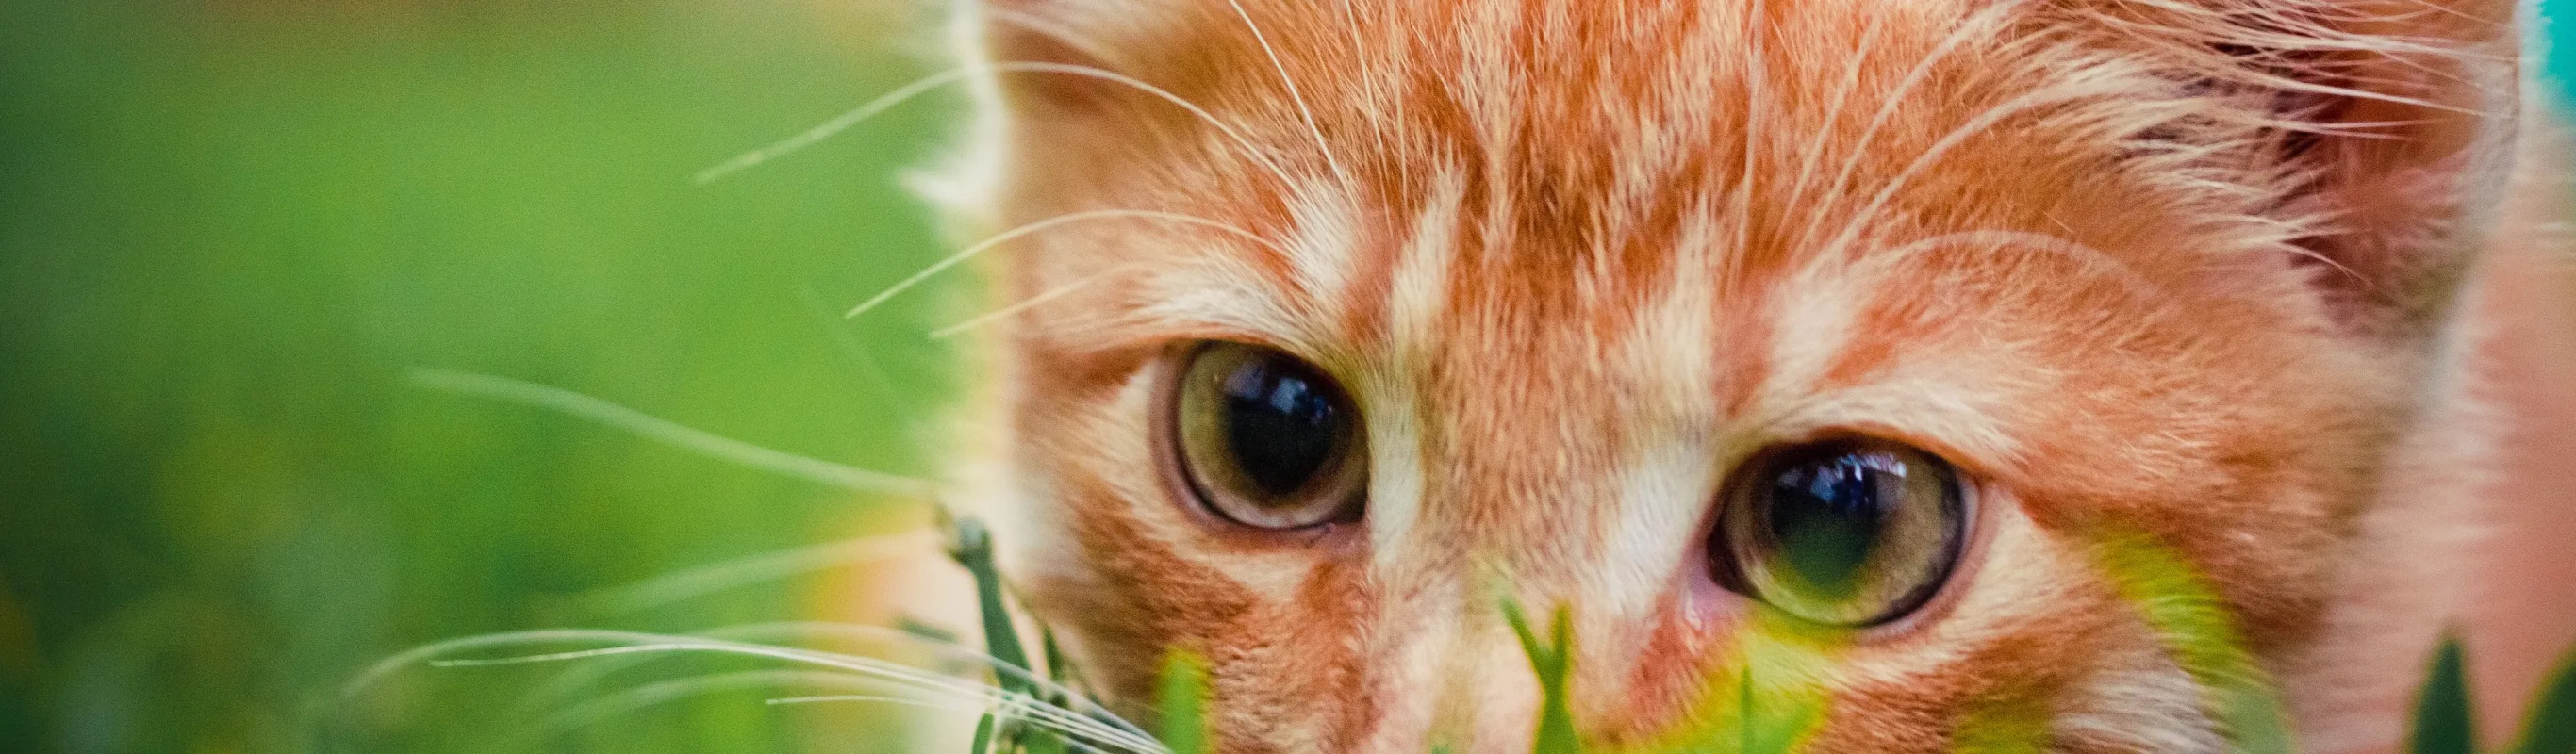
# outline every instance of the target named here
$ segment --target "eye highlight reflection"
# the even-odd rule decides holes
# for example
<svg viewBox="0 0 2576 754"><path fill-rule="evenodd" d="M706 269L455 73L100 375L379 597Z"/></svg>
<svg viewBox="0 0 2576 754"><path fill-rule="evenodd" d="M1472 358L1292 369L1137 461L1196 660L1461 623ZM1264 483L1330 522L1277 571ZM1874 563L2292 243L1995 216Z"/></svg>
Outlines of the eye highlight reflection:
<svg viewBox="0 0 2576 754"><path fill-rule="evenodd" d="M1866 627L1898 620L1927 603L1954 570L1967 537L1969 506L1955 470L1942 459L1909 446L1873 440L1838 440L1769 450L1740 467L1728 482L1708 548L1712 572L1722 585L1802 619L1832 626Z"/></svg>

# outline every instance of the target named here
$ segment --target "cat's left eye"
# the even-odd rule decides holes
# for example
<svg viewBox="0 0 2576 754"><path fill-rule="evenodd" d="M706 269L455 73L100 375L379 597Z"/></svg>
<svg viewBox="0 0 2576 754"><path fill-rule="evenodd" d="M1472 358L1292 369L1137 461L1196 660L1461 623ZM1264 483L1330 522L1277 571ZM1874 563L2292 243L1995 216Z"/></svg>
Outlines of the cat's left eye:
<svg viewBox="0 0 2576 754"><path fill-rule="evenodd" d="M1954 572L1968 536L1969 502L1955 468L1935 455L1901 444L1871 440L1838 440L1776 449L1756 456L1738 469L1729 484L1708 547L1712 567L1722 584L1799 618L1836 627L1866 627L1898 620L1923 606Z"/></svg>

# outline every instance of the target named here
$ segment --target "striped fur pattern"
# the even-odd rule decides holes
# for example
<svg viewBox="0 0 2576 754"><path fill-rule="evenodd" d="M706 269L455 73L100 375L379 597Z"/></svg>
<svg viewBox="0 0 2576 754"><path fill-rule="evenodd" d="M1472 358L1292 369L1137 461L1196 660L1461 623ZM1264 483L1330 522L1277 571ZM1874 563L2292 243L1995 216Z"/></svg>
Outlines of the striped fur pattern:
<svg viewBox="0 0 2576 754"><path fill-rule="evenodd" d="M2531 214L2506 201L2523 147L2515 9L2500 0L1419 0L986 0L961 14L961 41L988 70L978 144L955 175L962 208L991 233L1072 213L1129 210L1033 232L990 255L997 306L1039 301L988 329L995 374L968 503L997 524L1007 571L1102 694L1140 711L1163 651L1184 646L1213 659L1220 741L1234 752L1525 752L1538 690L1489 597L1493 583L1576 616L1575 715L1586 736L1641 741L1684 721L1751 609L1704 568L1717 484L1760 448L1840 433L1890 438L1940 453L1969 475L1980 505L1966 564L1922 614L1866 633L1821 678L1833 701L1814 751L1944 751L1971 708L2015 702L2044 706L2060 752L2218 751L2222 743L2192 684L2086 560L2086 532L2129 526L2177 548L2210 578L2288 694L2301 734L2319 751L2384 747L2420 653L2451 609L2439 585L2464 535L2460 494L2478 439L2454 347L2480 248L2535 241ZM1179 344L1211 339L1271 345L1317 364L1346 385L1365 416L1371 478L1365 520L1294 538L1213 527L1163 482L1152 424L1156 380Z"/></svg>

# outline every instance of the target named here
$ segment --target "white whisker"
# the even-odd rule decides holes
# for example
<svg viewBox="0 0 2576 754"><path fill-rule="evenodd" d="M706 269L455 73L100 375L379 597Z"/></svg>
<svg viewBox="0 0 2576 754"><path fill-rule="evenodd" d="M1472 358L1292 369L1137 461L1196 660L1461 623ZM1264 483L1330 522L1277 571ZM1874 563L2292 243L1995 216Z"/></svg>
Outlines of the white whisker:
<svg viewBox="0 0 2576 754"><path fill-rule="evenodd" d="M874 625L805 621L744 626L704 633L706 637L736 640L755 640L762 636L820 636L892 642L928 650L944 659L969 663L1026 684L1031 688L1061 696L1074 704L1074 711L1102 716L1105 722L1141 736L1147 734L1140 728L1111 714L1108 710L1072 689L1057 683L1027 668L1021 668L965 645L929 639L899 630Z"/></svg>
<svg viewBox="0 0 2576 754"><path fill-rule="evenodd" d="M936 340L944 340L960 334L1021 313L1075 292L1099 280L1122 270L1123 266L1089 275L1006 306L930 332L927 337Z"/></svg>
<svg viewBox="0 0 2576 754"><path fill-rule="evenodd" d="M1352 179L1333 152L1312 111L1294 79L1287 70L1278 53L1264 33L1239 0L1227 0L1232 8L1252 34L1281 80L1328 166L1346 188L1350 186Z"/></svg>
<svg viewBox="0 0 2576 754"><path fill-rule="evenodd" d="M1740 259L1751 244L1760 137L1759 115L1767 108L1763 86L1768 75L1765 7L1760 0L1756 0L1748 9L1744 32L1749 39L1746 56L1748 62L1745 83L1747 92L1742 144L1743 164L1737 187L1735 257Z"/></svg>
<svg viewBox="0 0 2576 754"><path fill-rule="evenodd" d="M1230 224L1184 214L1151 210L1112 209L1073 212L1028 223L985 239L938 261L849 310L844 316L850 318L858 317L895 296L946 270L1005 243L1066 224L1103 219L1150 219L1208 228L1236 235L1275 249L1276 245L1255 234Z"/></svg>
<svg viewBox="0 0 2576 754"><path fill-rule="evenodd" d="M886 684L881 680L847 673L805 670L761 670L714 674L652 683L601 697L576 705L550 716L545 726L545 733L556 735L591 726L607 719L652 707L727 692L788 686L831 687L855 691L884 688ZM967 702L957 706L970 711L977 707Z"/></svg>
<svg viewBox="0 0 2576 754"><path fill-rule="evenodd" d="M973 74L972 68L958 68L930 75L882 95L856 108L796 135L762 148L739 155L715 166L702 170L693 177L693 182L703 185L812 145L877 116L885 111L930 91L965 80Z"/></svg>
<svg viewBox="0 0 2576 754"><path fill-rule="evenodd" d="M410 378L422 386L557 411L720 460L854 491L920 497L931 496L936 486L929 481L874 471L787 453L702 431L581 393L492 375L415 367Z"/></svg>
<svg viewBox="0 0 2576 754"><path fill-rule="evenodd" d="M1850 95L1857 87L1870 51L1884 28L1888 13L1873 13L1853 50L1845 69L1843 78L1832 95L1821 123L1820 132L1828 133L1841 122ZM1813 139L1803 153L1795 182L1785 206L1799 206L1798 201L1804 197L1830 139Z"/></svg>
<svg viewBox="0 0 2576 754"><path fill-rule="evenodd" d="M2099 92L2079 85L2084 81L2078 78L2074 83L2026 93L1993 107L1955 128L1925 150L1883 185L1861 209L1846 218L1843 230L1829 243L1823 246L1828 257L1840 254L1862 233L1890 201L1917 176L1969 139L1984 133L2007 119L2047 106L2066 103Z"/></svg>
<svg viewBox="0 0 2576 754"><path fill-rule="evenodd" d="M907 532L833 542L767 553L683 570L624 585L599 590L586 595L581 602L607 615L622 615L655 608L699 596L843 566L885 560L939 546L942 537L935 531L921 529Z"/></svg>
<svg viewBox="0 0 2576 754"><path fill-rule="evenodd" d="M881 695L844 694L770 698L763 701L770 706L837 702L863 702L896 704L948 711L972 711L980 708L970 705L943 704L926 700Z"/></svg>
<svg viewBox="0 0 2576 754"><path fill-rule="evenodd" d="M696 638L770 646L782 640L824 637L898 644L925 650L944 660L970 664L1068 701L1072 711L1095 716L1104 723L1140 736L1149 736L1143 729L1116 716L1085 695L1032 671L1003 661L987 653L957 643L934 640L882 626L812 621L794 621L736 626L691 634ZM573 691L599 681L627 666L596 663L564 674L531 694L533 704L568 695Z"/></svg>
<svg viewBox="0 0 2576 754"><path fill-rule="evenodd" d="M697 174L696 183L704 184L817 143L926 92L972 79L979 73L1043 73L1078 76L1115 83L1170 102L1212 126L1284 185L1296 185L1287 172L1239 131L1204 108L1165 89L1127 75L1091 66L1048 62L1012 61L957 68L931 75L879 97L851 111L788 139L744 154Z"/></svg>
<svg viewBox="0 0 2576 754"><path fill-rule="evenodd" d="M1865 258L1868 265L1884 270L1919 254L1943 247L1978 244L2001 248L2015 248L2054 253L2094 271L2111 277L2145 301L2163 302L2171 300L2170 292L2116 256L2093 247L2054 234L2007 230L1974 230L1941 234L1870 252Z"/></svg>
<svg viewBox="0 0 2576 754"><path fill-rule="evenodd" d="M512 666L642 654L701 652L781 660L846 671L899 683L906 687L995 704L1009 704L1013 694L988 685L972 683L873 658L694 637L598 630L541 630L471 637L423 646L380 662L343 689L343 699L406 666L423 663L440 668ZM1152 739L1073 712L1043 704L1027 708L1029 720L1075 735L1144 752L1161 752L1166 750ZM441 655L482 648L565 642L622 642L617 646L498 658L432 659Z"/></svg>
<svg viewBox="0 0 2576 754"><path fill-rule="evenodd" d="M1857 138L1836 177L1825 187L1830 193L1811 206L1818 208L1798 236L1801 243L1812 239L1824 218L1843 197L1853 174L1865 159L1871 142L1894 116L1914 89L1930 78L1934 65L1969 41L1984 39L1991 26L2014 12L2029 0L2003 0L1965 19L1920 59L1884 98L1880 108ZM2006 45L2020 45L2025 40L2017 40Z"/></svg>

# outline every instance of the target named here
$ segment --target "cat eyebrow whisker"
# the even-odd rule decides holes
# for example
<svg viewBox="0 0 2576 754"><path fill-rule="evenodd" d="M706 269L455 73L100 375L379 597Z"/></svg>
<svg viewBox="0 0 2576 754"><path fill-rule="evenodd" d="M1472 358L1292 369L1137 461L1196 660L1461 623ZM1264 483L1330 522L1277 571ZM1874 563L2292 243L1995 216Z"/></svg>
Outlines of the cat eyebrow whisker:
<svg viewBox="0 0 2576 754"><path fill-rule="evenodd" d="M1863 161L1871 144L1916 88L1931 77L1935 65L1970 41L1977 39L2012 12L2026 4L2029 0L2006 0L1990 6L1964 20L1920 59L1883 99L1881 106L1856 140L1833 181L1824 186L1830 193L1810 206L1828 209L1838 204L1848 192L1849 183ZM1797 238L1801 244L1813 240L1828 213L1821 209L1811 217ZM2032 36L2005 43L2006 49L2024 44L2038 37Z"/></svg>
<svg viewBox="0 0 2576 754"><path fill-rule="evenodd" d="M1207 228L1241 237L1285 254L1275 242L1235 225L1188 214L1154 210L1122 209L1105 209L1072 212L1027 223L987 238L958 251L897 283L847 311L845 317L856 318L936 275L1006 243L1067 224L1106 219L1149 219Z"/></svg>
<svg viewBox="0 0 2576 754"><path fill-rule="evenodd" d="M411 382L431 389L498 400L552 411L584 419L714 459L858 492L927 497L937 488L933 482L797 455L706 432L575 391L486 374L417 367L410 372Z"/></svg>
<svg viewBox="0 0 2576 754"><path fill-rule="evenodd" d="M1036 61L1006 61L987 64L963 66L923 77L797 135L735 157L698 173L693 182L703 185L815 144L932 90L964 82L987 73L1041 73L1078 76L1118 84L1170 102L1210 125L1236 145L1246 156L1288 187L1297 184L1286 171L1238 130L1203 107L1165 89L1131 76L1094 66Z"/></svg>
<svg viewBox="0 0 2576 754"><path fill-rule="evenodd" d="M1739 175L1734 210L1736 217L1735 259L1741 259L1751 244L1760 138L1758 118L1765 109L1763 83L1768 74L1764 66L1767 52L1763 31L1766 6L1759 0L1748 7L1745 28L1748 50L1745 56L1749 69L1745 75L1746 97L1742 145L1742 167Z"/></svg>
<svg viewBox="0 0 2576 754"><path fill-rule="evenodd" d="M1388 150L1387 135L1384 121L1374 107L1377 82L1371 58L1362 35L1362 27L1353 0L1340 0L1339 4L1343 20L1343 28L1353 56L1353 64L1357 68L1360 93L1356 96L1365 104L1355 108L1369 123L1377 152L1384 155Z"/></svg>
<svg viewBox="0 0 2576 754"><path fill-rule="evenodd" d="M1014 316L1080 290L1099 280L1124 271L1132 265L1120 265L1103 271L1091 274L986 313L931 331L926 337L935 340L944 340L974 329Z"/></svg>
<svg viewBox="0 0 2576 754"><path fill-rule="evenodd" d="M1894 197L1914 179L1962 144L2013 117L2046 107L2073 102L2099 93L2081 86L2087 80L2077 79L2070 83L2025 93L1992 107L1954 128L1922 152L1882 186L1860 210L1847 216L1841 231L1823 247L1825 256L1836 256L1847 250Z"/></svg>
<svg viewBox="0 0 2576 754"><path fill-rule="evenodd" d="M1238 0L1228 0L1229 5L1250 31L1285 87L1305 126L1315 141L1321 156L1347 190L1352 184L1352 176L1344 169L1321 130L1313 113L1296 82L1284 65L1277 51L1259 25Z"/></svg>
<svg viewBox="0 0 2576 754"><path fill-rule="evenodd" d="M2170 299L2170 290L2139 273L2135 268L2113 255L2091 246L2054 234L2025 231L1990 229L1944 233L1873 251L1867 254L1863 263L1883 268L1936 248L1969 244L1982 244L2006 248L2016 248L2054 253L2114 278L2143 299L2162 302Z"/></svg>
<svg viewBox="0 0 2576 754"><path fill-rule="evenodd" d="M1843 78L1830 99L1822 121L1822 129L1829 130L1840 125L1850 97L1861 79L1867 51L1872 49L1886 25L1887 13L1873 13L1859 38L1844 70ZM1801 206L1797 203L1804 197L1818 167L1828 139L1819 138L1811 141L1802 154L1799 169L1786 206Z"/></svg>

